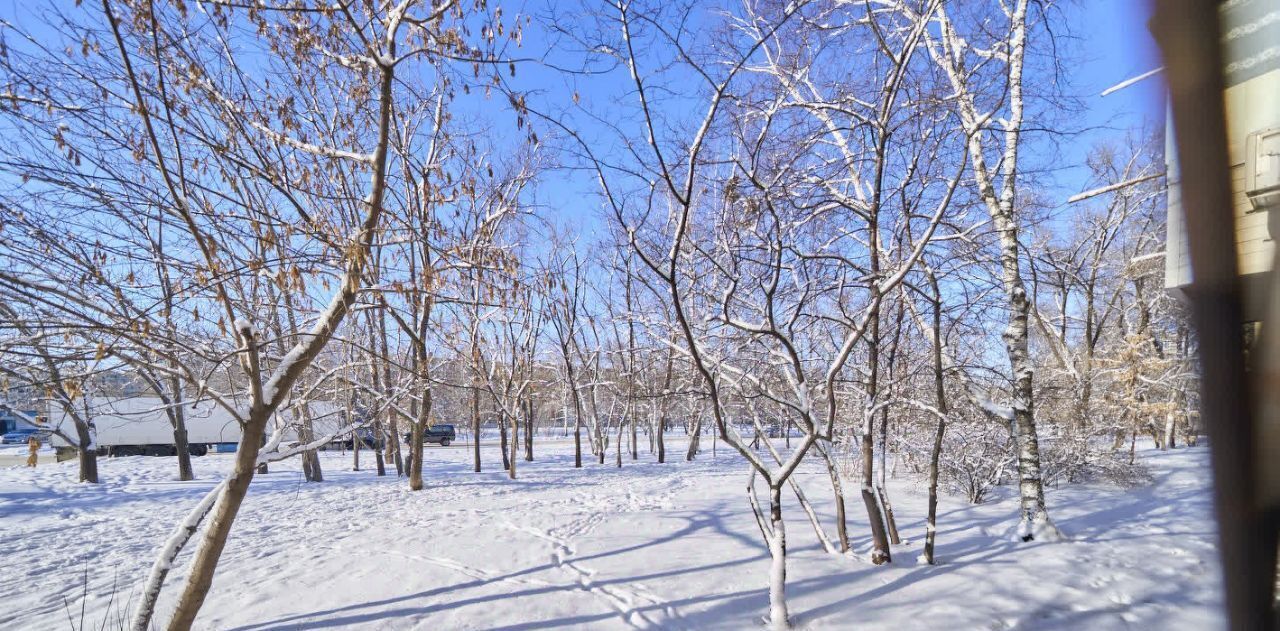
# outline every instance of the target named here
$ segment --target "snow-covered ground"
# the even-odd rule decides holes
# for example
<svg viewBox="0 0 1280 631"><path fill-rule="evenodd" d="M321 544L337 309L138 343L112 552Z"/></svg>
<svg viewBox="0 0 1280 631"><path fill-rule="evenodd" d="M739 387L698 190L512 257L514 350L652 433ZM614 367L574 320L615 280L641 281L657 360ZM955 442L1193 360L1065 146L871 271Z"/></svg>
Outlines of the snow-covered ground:
<svg viewBox="0 0 1280 631"><path fill-rule="evenodd" d="M756 627L768 604L764 578L769 561L745 498L746 466L724 449L688 464L678 444L669 451L677 461L659 465L643 454L639 464L573 467L570 443L542 441L534 463L519 462L517 482L499 469L497 449L485 449L487 472L471 473L468 447L427 448L427 490L412 494L403 480L350 470L349 455L325 454L325 483L303 483L296 459L255 479L196 627L249 631L298 628L455 629L633 628L740 629ZM1016 544L1004 538L1017 504L1004 494L979 507L945 496L940 507L937 567L916 561L923 539L924 489L905 479L892 486L892 502L906 543L894 548L894 565L883 567L823 553L807 521L790 496L788 600L797 626L818 629L1212 629L1224 626L1205 449L1141 453L1155 476L1153 485L1132 490L1085 484L1049 491L1050 509L1069 542ZM174 459L139 457L101 460L102 485L77 485L75 462L0 469L0 629L66 629L69 625L114 628L165 535L232 460L227 454L195 458L198 481L177 483ZM797 474L832 532L828 483L815 466ZM164 620L180 587L184 570L174 570L159 608ZM849 531L864 545L867 526L853 497Z"/></svg>

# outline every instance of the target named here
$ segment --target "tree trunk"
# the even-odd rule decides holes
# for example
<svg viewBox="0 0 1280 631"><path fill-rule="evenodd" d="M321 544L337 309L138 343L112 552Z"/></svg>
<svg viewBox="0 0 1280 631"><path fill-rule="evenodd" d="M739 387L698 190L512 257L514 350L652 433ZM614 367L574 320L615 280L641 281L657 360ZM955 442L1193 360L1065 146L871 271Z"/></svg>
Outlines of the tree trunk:
<svg viewBox="0 0 1280 631"><path fill-rule="evenodd" d="M308 482L322 482L323 478L318 453L313 448L303 452L302 458L304 477ZM301 418L299 436L300 442L309 443L315 440L312 420L308 403L303 403L299 411ZM351 422L350 412L347 412L347 423Z"/></svg>
<svg viewBox="0 0 1280 631"><path fill-rule="evenodd" d="M301 460L301 466L305 481L310 482L312 478L311 464L309 460L304 457Z"/></svg>
<svg viewBox="0 0 1280 631"><path fill-rule="evenodd" d="M872 534L873 549L871 558L873 563L877 565L888 563L892 561L888 543L888 539L885 526L873 488L865 483L861 490L861 494L869 517Z"/></svg>
<svg viewBox="0 0 1280 631"><path fill-rule="evenodd" d="M381 412L374 414L373 421L374 445L375 459L378 477L386 476L385 460L391 455L391 445L386 440L385 427ZM383 392L378 369L374 361L375 357L371 357L370 365L372 391L379 393Z"/></svg>
<svg viewBox="0 0 1280 631"><path fill-rule="evenodd" d="M356 434L352 435L353 466L352 471L360 471L360 452L362 445L362 439ZM304 459L306 459L306 455L304 453Z"/></svg>
<svg viewBox="0 0 1280 631"><path fill-rule="evenodd" d="M88 427L81 423L76 423L77 434L79 439L77 449L80 482L99 483L96 446L93 445L91 434Z"/></svg>
<svg viewBox="0 0 1280 631"><path fill-rule="evenodd" d="M524 443L525 451L525 461L530 462L534 461L533 440L535 417L535 406L532 396L526 402L527 407L525 429L525 439Z"/></svg>
<svg viewBox="0 0 1280 631"><path fill-rule="evenodd" d="M871 531L873 547L871 558L875 565L891 562L891 556L884 517L874 491L874 432L875 410L864 411L860 441L862 466L861 492ZM880 397L879 386L880 354L880 309L873 305L869 318L868 343L868 366L867 397L871 404L877 403ZM876 243L875 230L872 234L873 251L871 257L871 267L873 275L879 272L879 256Z"/></svg>
<svg viewBox="0 0 1280 631"><path fill-rule="evenodd" d="M309 450L302 455L303 461L307 466L310 471L307 480L310 482L323 482L323 475L319 457L316 450ZM313 440L314 433L309 433L310 438L307 440Z"/></svg>
<svg viewBox="0 0 1280 631"><path fill-rule="evenodd" d="M834 498L838 539L841 553L849 552L850 546L847 525L847 517L845 497L843 491L840 473L835 461L830 452L830 441L820 438L814 443L825 464L832 486Z"/></svg>
<svg viewBox="0 0 1280 631"><path fill-rule="evenodd" d="M656 430L657 456L658 463L665 463L665 456L666 454L664 436L667 421L665 417L659 418L658 426Z"/></svg>
<svg viewBox="0 0 1280 631"><path fill-rule="evenodd" d="M649 422L646 428L646 436L648 443L648 453L653 456L656 452L654 427L656 420L651 410Z"/></svg>
<svg viewBox="0 0 1280 631"><path fill-rule="evenodd" d="M1129 453L1129 464L1132 465L1135 463L1136 455L1136 438L1138 431L1138 425L1135 415L1135 421L1132 426L1130 438Z"/></svg>
<svg viewBox="0 0 1280 631"><path fill-rule="evenodd" d="M401 447L401 440L398 428L396 413L392 412L390 416L390 441L387 448L392 452L393 461L397 471L397 478L406 474L403 459L403 455Z"/></svg>
<svg viewBox="0 0 1280 631"><path fill-rule="evenodd" d="M386 446L386 457L394 462L398 478L406 474L405 470L398 422L398 411L394 408L389 408L388 413L389 440ZM390 389L392 378L391 363L389 359L389 344L385 321L386 315L385 310L379 310L378 327L378 336L381 348L382 380L382 386L385 392Z"/></svg>
<svg viewBox="0 0 1280 631"><path fill-rule="evenodd" d="M433 403L432 391L429 385L423 389L421 408L419 408L419 417L413 428L412 444L410 446L412 461L410 467L410 490L415 491L423 489L422 469L423 465L423 435L430 422Z"/></svg>
<svg viewBox="0 0 1280 631"><path fill-rule="evenodd" d="M373 424L374 440L374 449L377 476L382 477L386 475L383 444L385 441L385 437L381 420L376 417Z"/></svg>
<svg viewBox="0 0 1280 631"><path fill-rule="evenodd" d="M699 416L695 421L692 429L689 433L690 439L686 454L686 461L693 461L698 453L701 433L702 432L701 417Z"/></svg>
<svg viewBox="0 0 1280 631"><path fill-rule="evenodd" d="M271 411L263 406L252 410L237 449L233 471L217 501L210 523L195 554L187 583L168 626L169 631L185 631L191 628L211 585L222 552L236 516L255 474L256 461L261 448L265 427L271 415Z"/></svg>
<svg viewBox="0 0 1280 631"><path fill-rule="evenodd" d="M873 547L871 559L875 565L891 562L891 556L885 522L874 492L874 483L873 470L874 464L872 448L873 444L871 429L872 415L866 413L861 441L862 453L862 482L861 493L871 529Z"/></svg>
<svg viewBox="0 0 1280 631"><path fill-rule="evenodd" d="M302 456L304 460L309 462L312 470L311 482L324 482L323 473L317 449L309 449L304 452ZM315 440L315 435L313 425L313 420L308 406L305 406L304 412L303 428L306 436L305 442L309 443ZM349 415L348 423L353 422Z"/></svg>
<svg viewBox="0 0 1280 631"><path fill-rule="evenodd" d="M269 468L268 463L264 462L258 465L256 469L257 474L265 475L269 473ZM265 434L265 425L260 438L258 448L260 452L261 447L265 446L267 438Z"/></svg>
<svg viewBox="0 0 1280 631"><path fill-rule="evenodd" d="M1079 398L1076 404L1077 416L1074 429L1082 435L1086 435L1089 424L1089 411L1091 406L1092 392L1092 353L1092 349L1087 349L1083 367L1081 371L1084 376L1080 387Z"/></svg>
<svg viewBox="0 0 1280 631"><path fill-rule="evenodd" d="M978 193L987 209L999 241L1001 284L1007 303L1008 322L1002 336L1010 365L1013 396L1013 432L1018 454L1020 509L1018 535L1024 542L1039 538L1055 539L1061 536L1049 517L1044 497L1033 401L1033 366L1028 349L1028 318L1030 306L1024 281L1020 273L1019 232L1015 211L1018 178L1018 153L1023 115L1023 93L1022 78L1026 47L1028 0L1016 0L1010 14L1010 31L1007 48L1009 113L1001 124L1004 136L1004 150L996 168L989 170L970 95L962 113L970 134L968 138L969 152ZM965 91L964 79L955 74L959 71L954 65L948 68L957 91ZM1004 177L998 194L995 179L998 172Z"/></svg>
<svg viewBox="0 0 1280 631"><path fill-rule="evenodd" d="M949 405L946 395L944 366L942 356L941 321L941 295L936 278L930 269L927 274L932 290L933 322L932 357L935 397L935 405L939 413L938 422L930 458L929 475L928 506L924 550L923 554L926 562L931 565L935 563L936 524L940 459L946 427L946 417L949 413Z"/></svg>
<svg viewBox="0 0 1280 631"><path fill-rule="evenodd" d="M786 542L785 525L782 517L781 502L781 489L777 486L770 486L770 525L772 532L768 540L771 559L770 576L770 626L775 631L781 631L789 628L789 619L785 594L786 570Z"/></svg>
<svg viewBox="0 0 1280 631"><path fill-rule="evenodd" d="M1049 518L1044 497L1034 406L1033 374L1034 368L1029 352L1028 320L1030 305L1020 271L1018 230L1012 215L1012 199L1007 204L1001 203L993 218L1000 242L1000 261L1002 268L1002 282L1008 303L1009 321L1002 335L1013 376L1013 418L1014 438L1018 453L1019 482L1021 513L1017 534L1024 542L1043 537L1054 539L1060 535Z"/></svg>
<svg viewBox="0 0 1280 631"><path fill-rule="evenodd" d="M131 619L130 631L148 631L152 627L151 623L155 610L155 606L166 578L177 556L196 532L200 524L215 505L215 501L221 496L226 484L225 479L208 492L171 535L166 542L161 555L155 561L141 591L140 602Z"/></svg>
<svg viewBox="0 0 1280 631"><path fill-rule="evenodd" d="M928 490L928 501L925 544L923 553L927 564L935 564L936 517L937 513L939 469L939 465L946 425L945 420L940 417L934 439L930 460Z"/></svg>
<svg viewBox="0 0 1280 631"><path fill-rule="evenodd" d="M177 455L180 481L186 481L194 480L194 476L188 440L188 433L185 423L185 408L181 386L181 381L176 375L169 378L170 395L174 404L169 410L168 414L174 429L174 438Z"/></svg>
<svg viewBox="0 0 1280 631"><path fill-rule="evenodd" d="M880 461L879 480L877 491L891 544L899 545L901 541L887 491L888 466L887 462L890 415L890 406L884 406L881 411L879 446L880 450L879 457ZM898 373L898 352L901 340L902 324L905 310L900 303L896 311L894 333L889 348L888 366L890 381L890 395L892 395L892 384L896 382Z"/></svg>
<svg viewBox="0 0 1280 631"><path fill-rule="evenodd" d="M598 464L602 465L605 463L607 448L607 434L598 414L598 408L592 408L597 412L594 416L595 420L595 430Z"/></svg>
<svg viewBox="0 0 1280 631"><path fill-rule="evenodd" d="M511 440L509 457L507 459L509 464L508 469L509 479L515 480L517 476L517 459L518 447L519 425L517 415L511 418Z"/></svg>
<svg viewBox="0 0 1280 631"><path fill-rule="evenodd" d="M575 468L582 468L582 455L581 432L581 419L580 414L575 417L574 434L575 460Z"/></svg>
<svg viewBox="0 0 1280 631"><path fill-rule="evenodd" d="M423 451L423 437L425 421L420 420L412 423L409 448L410 452L408 466L409 472L409 487L411 491L418 491L423 489L422 469Z"/></svg>
<svg viewBox="0 0 1280 631"><path fill-rule="evenodd" d="M480 393L478 388L473 387L472 394L471 410L472 414L473 466L474 472L478 473L482 471L480 442L481 432L480 401Z"/></svg>
<svg viewBox="0 0 1280 631"><path fill-rule="evenodd" d="M502 458L502 466L504 470L510 471L510 462L508 456L508 443L507 426L505 414L499 412L498 426L500 437L500 450Z"/></svg>
<svg viewBox="0 0 1280 631"><path fill-rule="evenodd" d="M188 440L188 433L185 427L185 423L179 420L175 421L174 438L179 471L179 480L186 481L194 480L194 476Z"/></svg>
<svg viewBox="0 0 1280 631"><path fill-rule="evenodd" d="M1028 344L1026 327L1028 306L1024 292L1016 291L1012 295L1021 297L1010 301L1014 306L1015 313L1005 333L1007 350L1015 376L1013 409L1015 432L1014 436L1018 454L1019 483L1021 512L1018 534L1022 541L1031 541L1039 538L1058 539L1060 535L1048 515L1043 489L1037 431L1034 416L1033 387L1032 380L1033 370L1028 352ZM1012 246L1016 257L1016 241Z"/></svg>
<svg viewBox="0 0 1280 631"><path fill-rule="evenodd" d="M894 517L893 509L889 500L886 488L883 486L877 486L877 493L885 519L890 542L895 545L899 545L901 542Z"/></svg>

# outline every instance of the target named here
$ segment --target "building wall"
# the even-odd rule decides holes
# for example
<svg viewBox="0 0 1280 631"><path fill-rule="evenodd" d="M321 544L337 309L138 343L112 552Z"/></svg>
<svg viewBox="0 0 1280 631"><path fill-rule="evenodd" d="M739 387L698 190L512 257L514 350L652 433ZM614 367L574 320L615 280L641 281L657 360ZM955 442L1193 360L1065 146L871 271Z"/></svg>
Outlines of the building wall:
<svg viewBox="0 0 1280 631"><path fill-rule="evenodd" d="M1238 248L1238 261L1241 274L1252 274L1269 271L1273 264L1275 244L1267 229L1267 211L1254 211L1245 193L1246 169L1245 142L1250 133L1280 126L1280 68L1227 88L1224 95L1227 116L1228 143Z"/></svg>
<svg viewBox="0 0 1280 631"><path fill-rule="evenodd" d="M1223 14L1226 89L1224 93L1230 173L1233 193L1230 214L1224 212L1224 219L1230 217L1235 226L1239 272L1245 277L1246 293L1266 285L1261 274L1270 271L1274 263L1275 243L1268 229L1268 213L1280 211L1255 211L1246 194L1246 141L1250 133L1280 126L1280 0L1235 0L1224 4ZM1166 244L1166 288L1179 295L1191 281L1190 263L1179 191L1180 176L1177 167L1171 126L1167 125L1166 155L1169 177L1167 237ZM1245 303L1259 303L1247 295Z"/></svg>

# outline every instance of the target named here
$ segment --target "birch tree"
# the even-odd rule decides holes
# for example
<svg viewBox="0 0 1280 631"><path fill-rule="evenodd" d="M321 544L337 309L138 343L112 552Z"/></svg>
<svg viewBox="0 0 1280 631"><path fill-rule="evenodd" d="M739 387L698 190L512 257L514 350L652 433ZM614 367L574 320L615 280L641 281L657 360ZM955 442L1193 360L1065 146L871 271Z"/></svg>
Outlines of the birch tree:
<svg viewBox="0 0 1280 631"><path fill-rule="evenodd" d="M1020 188L1019 151L1022 146L1026 103L1024 70L1030 25L1027 0L1015 0L1005 7L959 24L948 6L937 9L938 37L928 39L929 52L956 94L957 114L966 135L976 196L986 209L998 240L1000 285L1005 295L1006 326L1002 335L1008 362L1012 396L1009 419L1018 451L1019 490L1021 504L1017 535L1022 541L1058 539L1061 535L1049 516L1045 501L1035 412L1034 367L1029 352L1029 324L1031 303L1023 275L1019 239L1021 232L1018 192ZM976 30L987 17L998 21L999 31L983 25L984 34ZM972 22L973 32L960 31ZM993 130L987 124L995 119L997 127Z"/></svg>

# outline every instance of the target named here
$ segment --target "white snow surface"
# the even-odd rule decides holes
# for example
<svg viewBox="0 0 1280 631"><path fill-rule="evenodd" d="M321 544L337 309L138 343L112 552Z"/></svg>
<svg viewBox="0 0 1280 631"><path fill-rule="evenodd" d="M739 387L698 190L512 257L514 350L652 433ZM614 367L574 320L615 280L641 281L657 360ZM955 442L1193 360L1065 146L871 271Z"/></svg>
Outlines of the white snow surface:
<svg viewBox="0 0 1280 631"><path fill-rule="evenodd" d="M405 479L374 476L370 452L361 453L364 471L351 472L350 454L324 453L325 483L304 483L298 459L271 465L272 473L255 478L195 627L247 631L302 628L401 629L739 629L760 628L768 607L768 555L745 498L746 464L722 448L689 464L678 441L668 447L673 461L659 465L644 453L640 462L572 467L571 442L536 442L536 463L518 462L518 481L506 480L496 448L485 447L485 473L472 473L467 446L425 449L426 490L410 493ZM978 507L945 495L939 505L937 567L918 561L924 535L925 487L905 479L891 483L891 499L905 543L893 548L894 564L878 568L855 558L825 554L789 489L784 497L789 552L787 593L792 622L801 629L1218 629L1224 625L1206 449L1141 452L1154 476L1153 485L1128 490L1100 484L1066 486L1048 491L1051 515L1068 540L1014 544L1001 536L1016 518L1016 498L1008 488ZM232 465L231 453L193 458L198 481L178 483L174 458L100 459L101 485L78 484L75 462L0 469L0 525L5 538L0 571L0 629L48 629L118 627L169 532ZM815 461L795 474L834 536L829 482ZM160 600L157 621L166 621L186 574L195 540L178 559ZM869 548L865 517L852 497L849 526L859 553Z"/></svg>

